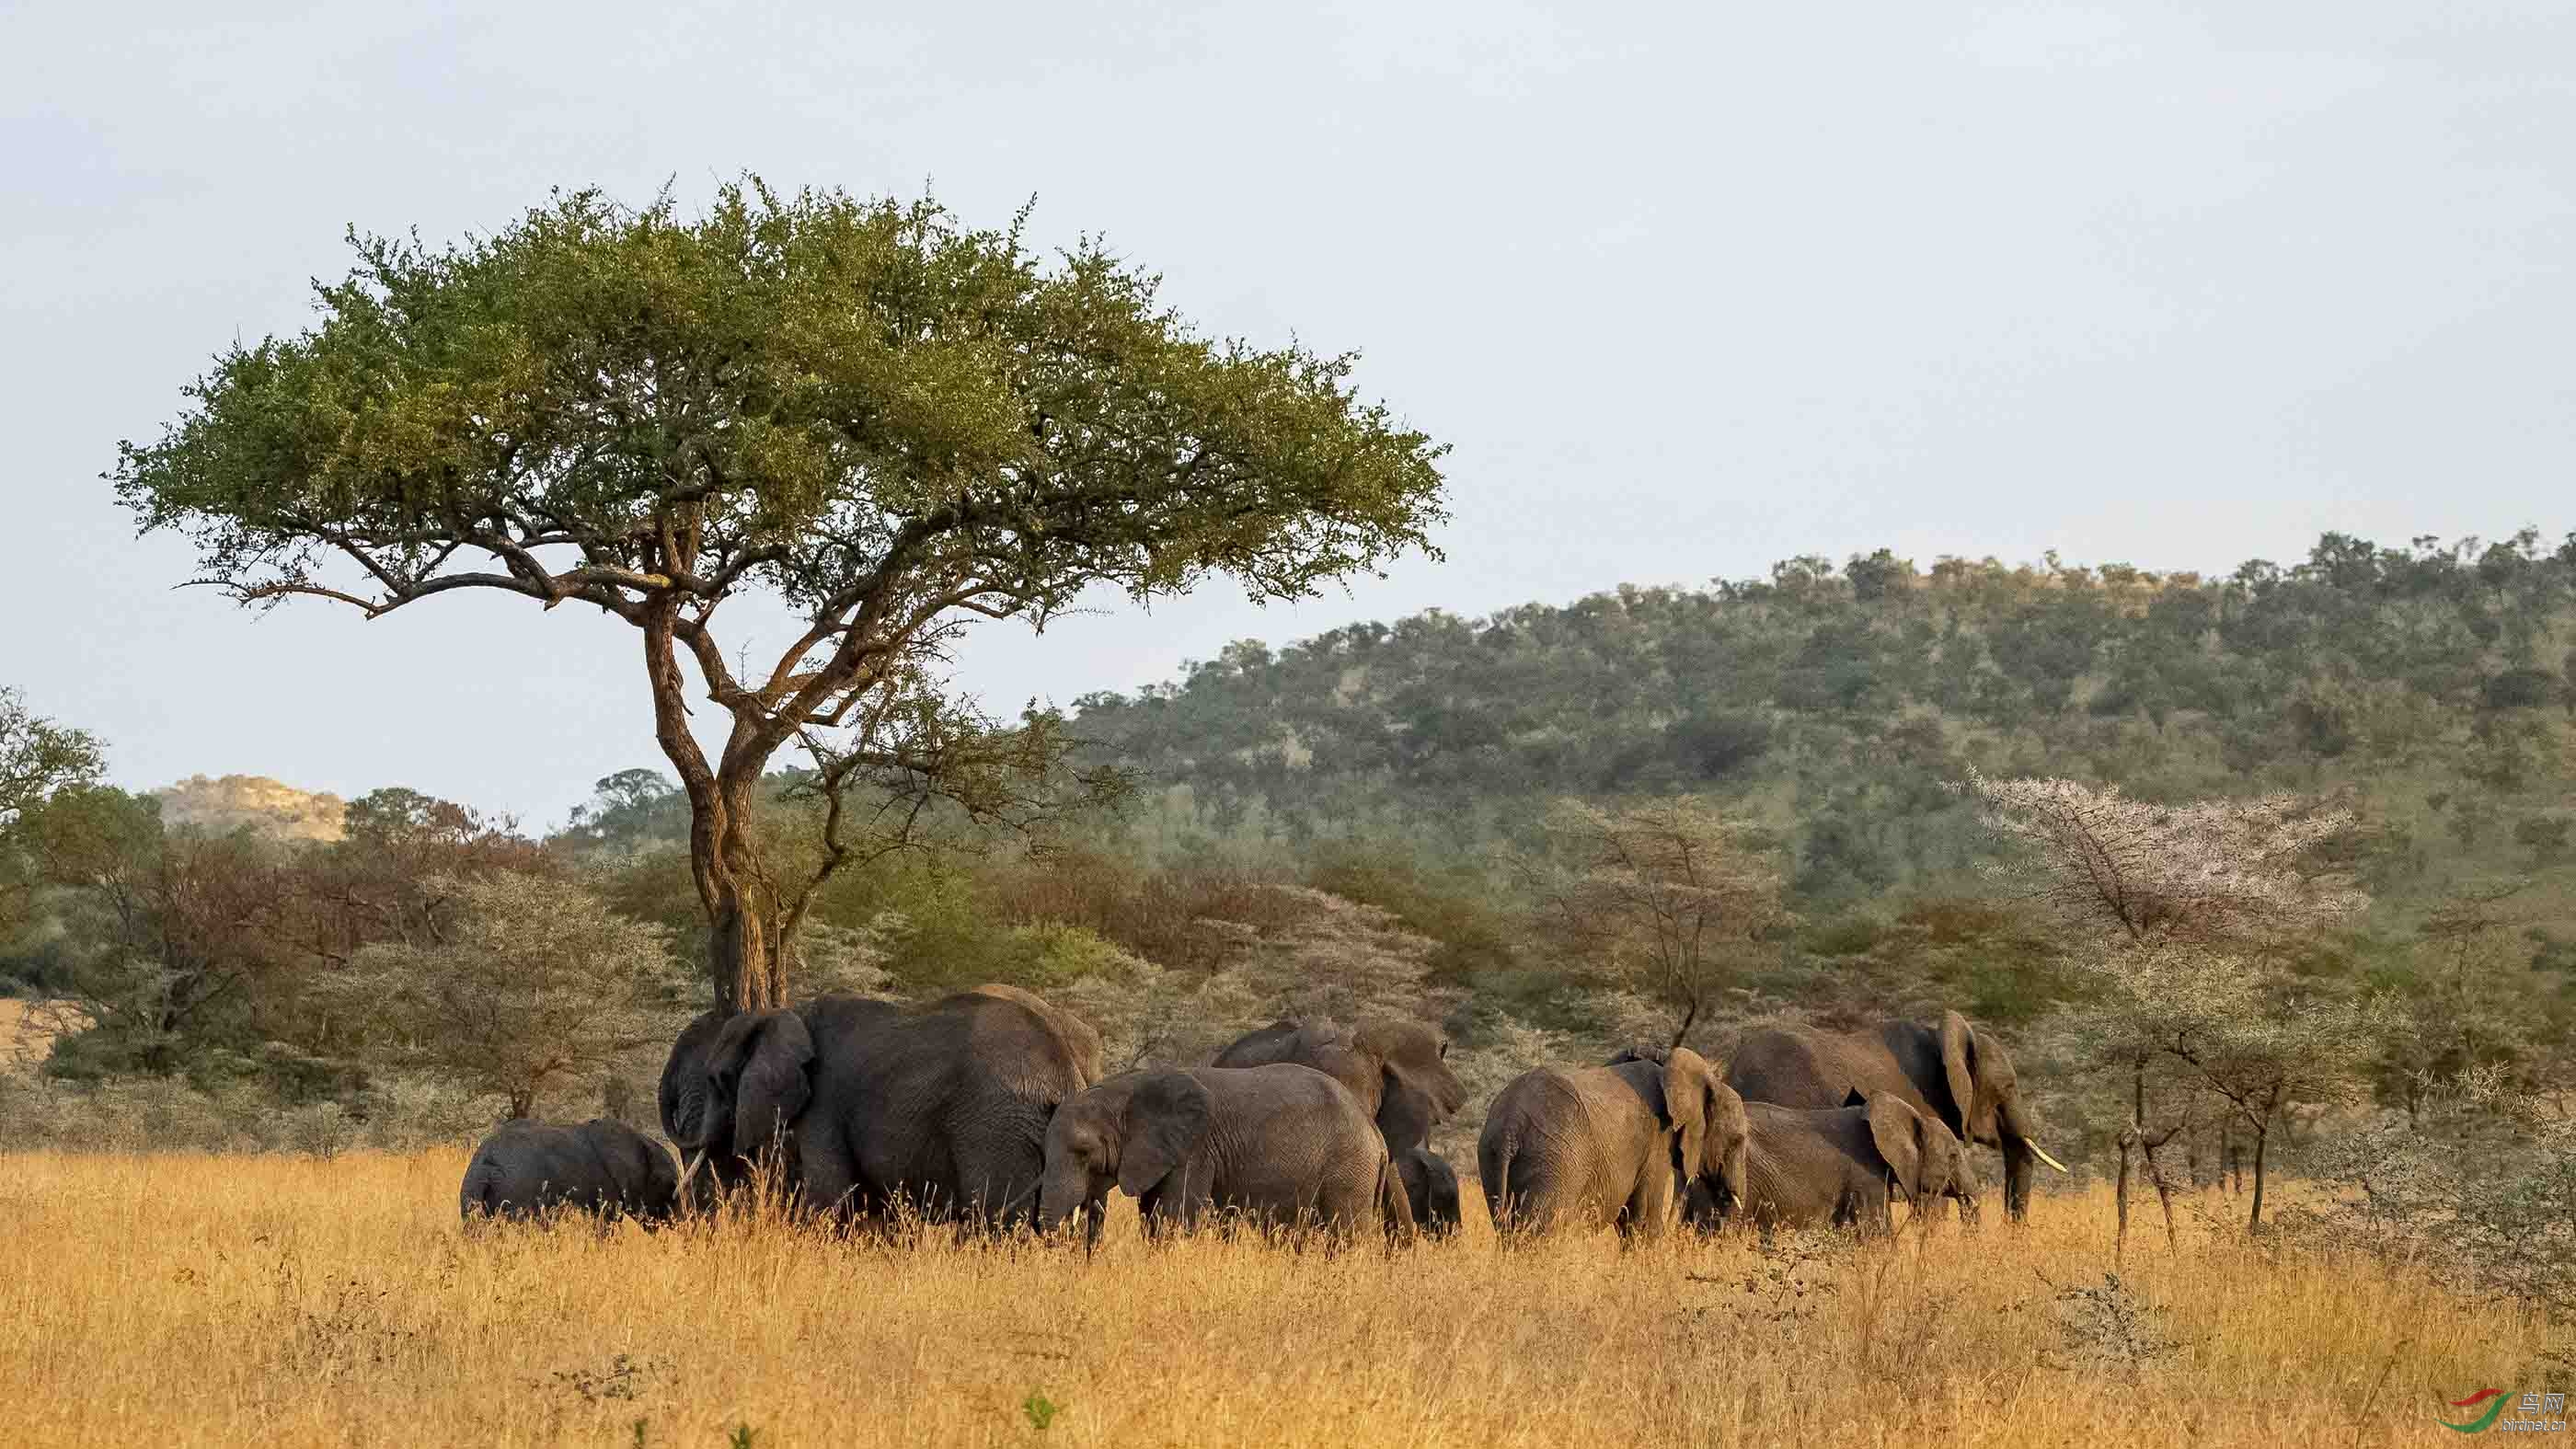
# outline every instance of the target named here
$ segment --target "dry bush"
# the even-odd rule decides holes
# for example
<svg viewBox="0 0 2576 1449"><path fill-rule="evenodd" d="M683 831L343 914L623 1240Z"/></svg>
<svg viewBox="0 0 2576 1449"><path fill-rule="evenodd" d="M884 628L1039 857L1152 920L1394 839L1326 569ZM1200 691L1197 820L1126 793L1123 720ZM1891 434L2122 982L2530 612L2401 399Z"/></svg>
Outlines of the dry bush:
<svg viewBox="0 0 2576 1449"><path fill-rule="evenodd" d="M2052 1198L2022 1231L1913 1228L1877 1247L1817 1236L1664 1242L1625 1252L1604 1232L1499 1253L1472 1197L1462 1238L1404 1254L1288 1252L1210 1238L1149 1250L1121 1200L1099 1257L1040 1243L850 1242L752 1217L648 1235L642 1229L461 1232L453 1208L462 1152L336 1159L19 1155L0 1165L1 1390L21 1442L173 1445L596 1444L801 1446L986 1444L1455 1446L2160 1443L2420 1444L2429 1410L2480 1385L2532 1381L2548 1345L2541 1324L2508 1302L2454 1297L2404 1269L2249 1245L2235 1232L2188 1232L2178 1254L2141 1254L2108 1298L2062 1295L2103 1281L2111 1237L2108 1194Z"/></svg>
<svg viewBox="0 0 2576 1449"><path fill-rule="evenodd" d="M2576 1324L2576 1122L2547 1111L2509 1084L2501 1068L2484 1068L2423 1086L2410 1113L2387 1111L2321 1136L2304 1153L2310 1169L2341 1190L2284 1218L2285 1225L2312 1242L2366 1253L2419 1268L2468 1293L2497 1294Z"/></svg>
<svg viewBox="0 0 2576 1449"><path fill-rule="evenodd" d="M206 1151L295 1153L326 1157L350 1150L399 1151L470 1143L506 1115L505 1100L427 1077L386 1076L350 1101L283 1102L251 1081L202 1088L177 1078L124 1078L98 1084L70 1084L32 1074L0 1072L0 1119L8 1122L17 1145L80 1152ZM578 1118L597 1114L592 1101L547 1102Z"/></svg>
<svg viewBox="0 0 2576 1449"><path fill-rule="evenodd" d="M990 889L1000 919L1020 923L1061 923L1085 927L1129 953L1167 969L1201 973L1219 969L1236 953L1240 928L1262 933L1282 927L1304 913L1298 901L1279 892L1287 876L1225 863L1147 872L1126 859L1095 851L1067 850L1019 862L994 874Z"/></svg>
<svg viewBox="0 0 2576 1449"><path fill-rule="evenodd" d="M1204 1062L1247 1030L1287 1016L1328 1016L1351 1022L1378 1014L1434 1020L1457 1000L1458 992L1428 986L1428 960L1435 943L1404 928L1390 912L1303 887L1265 885L1237 901L1255 921L1202 917L1196 925L1209 949L1199 967L1176 967L1121 951L1053 994L1102 1030L1106 1057L1114 1065Z"/></svg>

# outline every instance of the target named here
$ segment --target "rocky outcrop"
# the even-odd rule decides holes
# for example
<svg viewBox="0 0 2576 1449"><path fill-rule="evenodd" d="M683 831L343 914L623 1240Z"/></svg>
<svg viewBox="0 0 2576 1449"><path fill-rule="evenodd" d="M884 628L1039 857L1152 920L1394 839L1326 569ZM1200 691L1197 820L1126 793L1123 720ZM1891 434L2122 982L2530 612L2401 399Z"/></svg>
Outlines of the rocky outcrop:
<svg viewBox="0 0 2576 1449"><path fill-rule="evenodd" d="M263 835L282 839L337 840L343 833L345 800L333 794L303 792L272 778L232 774L218 778L196 775L155 792L165 825L185 825L216 834L246 826Z"/></svg>

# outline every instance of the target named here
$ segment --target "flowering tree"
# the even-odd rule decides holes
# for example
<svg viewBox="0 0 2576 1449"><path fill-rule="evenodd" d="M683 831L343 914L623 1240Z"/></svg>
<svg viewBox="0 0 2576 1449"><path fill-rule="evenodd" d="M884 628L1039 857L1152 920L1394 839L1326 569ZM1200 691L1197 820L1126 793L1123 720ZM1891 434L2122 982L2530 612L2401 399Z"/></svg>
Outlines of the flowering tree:
<svg viewBox="0 0 2576 1449"><path fill-rule="evenodd" d="M2352 827L2352 816L2287 795L2165 806L2060 779L1995 780L1973 773L1958 788L1976 798L1989 829L2022 848L1997 871L2078 935L2080 961L2103 974L2109 998L2088 1024L2094 1037L2131 1072L2131 1119L2121 1138L2120 1202L2124 1240L2132 1153L2140 1154L2172 1221L2169 1195L2154 1153L2189 1121L2150 1117L2149 1071L2161 1065L2187 1089L2251 1132L2255 1143L2255 1185L2248 1226L2261 1227L2268 1135L2288 1100L2334 1100L2354 1092L2368 1048L2368 1010L2292 970L2296 942L2364 908L2366 896L2313 865L2317 850Z"/></svg>

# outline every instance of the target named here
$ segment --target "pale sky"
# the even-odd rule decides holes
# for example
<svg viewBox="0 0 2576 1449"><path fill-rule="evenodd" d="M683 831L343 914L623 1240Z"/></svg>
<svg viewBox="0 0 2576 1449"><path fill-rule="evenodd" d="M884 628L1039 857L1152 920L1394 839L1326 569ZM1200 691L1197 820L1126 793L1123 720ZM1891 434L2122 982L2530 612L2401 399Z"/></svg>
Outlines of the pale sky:
<svg viewBox="0 0 2576 1449"><path fill-rule="evenodd" d="M192 558L179 540L137 541L99 472L178 412L180 387L225 343L306 325L309 278L343 271L345 226L446 238L501 226L556 185L698 200L732 174L939 198L988 225L1034 194L1041 242L1101 231L1209 332L1363 352L1362 386L1454 448L1448 553L1296 608L1253 609L1226 586L1140 614L1118 602L1049 630L984 625L961 669L995 709L1157 680L1241 637L1285 640L1437 606L1468 614L1615 587L1761 574L1778 557L1875 549L2223 570L2252 555L2294 560L2328 528L2379 539L2566 530L2576 439L2576 5L2296 0L2195 6L1286 4L482 5L411 19L391 5L228 6L20 0L0 11L0 386L8 428L0 681L107 740L120 784L243 771L349 795L393 783L550 822L611 769L656 763L634 633L597 615L454 595L369 623L319 602L254 616L182 583Z"/></svg>

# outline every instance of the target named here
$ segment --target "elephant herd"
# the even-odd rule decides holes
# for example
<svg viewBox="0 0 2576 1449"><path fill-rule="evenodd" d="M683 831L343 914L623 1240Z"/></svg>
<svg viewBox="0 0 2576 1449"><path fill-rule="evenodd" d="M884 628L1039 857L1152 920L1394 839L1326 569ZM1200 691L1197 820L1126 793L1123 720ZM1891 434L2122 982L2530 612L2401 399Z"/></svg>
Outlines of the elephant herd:
<svg viewBox="0 0 2576 1449"><path fill-rule="evenodd" d="M549 1207L662 1220L706 1205L767 1172L797 1207L860 1223L898 1215L1051 1233L1081 1219L1086 1244L1097 1245L1112 1185L1136 1200L1148 1236L1189 1228L1221 1212L1271 1228L1317 1228L1340 1238L1376 1228L1396 1241L1453 1230L1461 1215L1458 1177L1427 1140L1467 1102L1439 1032L1417 1021L1284 1021L1243 1036L1204 1066L1103 1073L1100 1036L1076 1015L1017 988L989 984L921 1007L830 995L789 1010L705 1014L680 1032L659 1083L660 1122L686 1164L622 1123L505 1123L474 1154L459 1199L465 1216L521 1217ZM2003 1048L1952 1011L1933 1027L1900 1022L1846 1035L1777 1028L1749 1034L1724 1070L1688 1048L1630 1047L1596 1068L1535 1067L1496 1096L1477 1141L1477 1172L1496 1226L1510 1236L1582 1220L1652 1233L1674 1218L1705 1229L1731 1222L1885 1228L1892 1200L1976 1202L1970 1141L2001 1150L2009 1215L2025 1215L2034 1160L2047 1162Z"/></svg>

